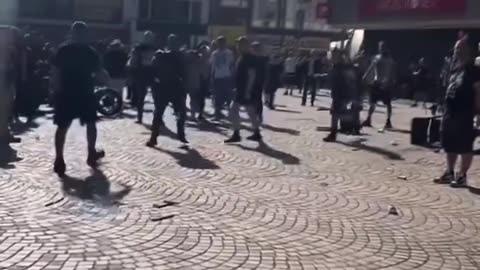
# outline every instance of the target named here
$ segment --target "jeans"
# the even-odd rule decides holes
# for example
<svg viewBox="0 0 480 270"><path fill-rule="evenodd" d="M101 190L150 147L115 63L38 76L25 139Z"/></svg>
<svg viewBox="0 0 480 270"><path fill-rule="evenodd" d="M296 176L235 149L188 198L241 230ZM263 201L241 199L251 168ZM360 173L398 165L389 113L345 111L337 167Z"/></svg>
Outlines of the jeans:
<svg viewBox="0 0 480 270"><path fill-rule="evenodd" d="M232 84L232 79L230 78L218 78L213 80L213 89L215 113L218 117L227 104L227 106L231 103L233 89Z"/></svg>
<svg viewBox="0 0 480 270"><path fill-rule="evenodd" d="M260 115L258 111L258 104L244 105L239 104L238 102L234 102L230 108L229 113L230 122L231 122L233 130L237 131L240 130L241 126L240 115L240 109L243 105L249 117L251 123L254 130L258 130L259 129L262 122L261 116Z"/></svg>

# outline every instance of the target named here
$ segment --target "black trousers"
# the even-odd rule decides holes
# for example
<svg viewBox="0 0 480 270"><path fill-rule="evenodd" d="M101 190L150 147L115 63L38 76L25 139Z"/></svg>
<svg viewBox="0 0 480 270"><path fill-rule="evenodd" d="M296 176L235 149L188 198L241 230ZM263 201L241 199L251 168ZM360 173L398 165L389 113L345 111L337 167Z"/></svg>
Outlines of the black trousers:
<svg viewBox="0 0 480 270"><path fill-rule="evenodd" d="M317 93L317 89L319 84L317 79L316 78L312 76L309 76L305 79L304 88L302 99L302 105L306 105L306 104L308 97L309 92L311 96L311 103L312 107L314 105Z"/></svg>
<svg viewBox="0 0 480 270"><path fill-rule="evenodd" d="M181 87L173 85L158 85L153 87L152 91L154 102L155 107L154 116L152 124L152 137L158 137L160 132L160 128L163 124L163 117L165 110L169 104L172 104L174 110L176 114L177 120L177 134L180 138L185 136L186 107L186 91Z"/></svg>

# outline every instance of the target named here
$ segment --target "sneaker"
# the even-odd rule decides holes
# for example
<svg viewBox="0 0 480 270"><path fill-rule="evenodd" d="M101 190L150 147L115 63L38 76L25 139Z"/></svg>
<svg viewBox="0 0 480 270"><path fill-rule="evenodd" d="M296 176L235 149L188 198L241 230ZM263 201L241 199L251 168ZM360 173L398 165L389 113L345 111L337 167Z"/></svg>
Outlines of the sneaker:
<svg viewBox="0 0 480 270"><path fill-rule="evenodd" d="M455 188L464 188L468 187L467 182L467 176L465 175L459 175L461 176L457 176L450 184L450 187Z"/></svg>
<svg viewBox="0 0 480 270"><path fill-rule="evenodd" d="M331 133L326 137L322 140L325 142L335 142L337 137L336 135L337 134L333 132Z"/></svg>
<svg viewBox="0 0 480 270"><path fill-rule="evenodd" d="M95 168L98 167L98 161L103 158L105 157L105 152L102 150L98 151L93 152L95 153L89 153L87 161L87 165L91 167L91 168Z"/></svg>
<svg viewBox="0 0 480 270"><path fill-rule="evenodd" d="M235 132L230 138L224 141L224 143L236 143L241 142L241 135L240 137L239 133Z"/></svg>
<svg viewBox="0 0 480 270"><path fill-rule="evenodd" d="M372 119L366 119L362 124L363 127L372 127L371 120Z"/></svg>
<svg viewBox="0 0 480 270"><path fill-rule="evenodd" d="M454 181L455 177L455 173L453 172L445 172L442 176L434 180L434 183L439 184L450 184Z"/></svg>
<svg viewBox="0 0 480 270"><path fill-rule="evenodd" d="M262 141L262 136L260 132L255 132L254 134L248 137L247 136L247 140L254 141L258 141L256 142Z"/></svg>
<svg viewBox="0 0 480 270"><path fill-rule="evenodd" d="M56 159L54 163L54 169L53 169L56 174L60 177L64 177L65 175L66 169L66 165L64 161L65 160L60 159Z"/></svg>
<svg viewBox="0 0 480 270"><path fill-rule="evenodd" d="M392 129L393 127L391 121L392 120L387 120L386 124L385 125L385 129Z"/></svg>

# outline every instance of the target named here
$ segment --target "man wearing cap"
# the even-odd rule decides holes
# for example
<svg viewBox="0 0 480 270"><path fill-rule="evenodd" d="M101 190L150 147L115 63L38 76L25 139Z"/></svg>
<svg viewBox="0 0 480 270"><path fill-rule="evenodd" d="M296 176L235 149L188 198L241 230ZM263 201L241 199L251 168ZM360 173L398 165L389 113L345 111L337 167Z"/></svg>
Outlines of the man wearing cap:
<svg viewBox="0 0 480 270"><path fill-rule="evenodd" d="M250 45L248 40L246 37L242 37L237 41L238 50L240 55L236 66L235 83L236 87L234 101L230 109L229 115L233 130L232 136L224 143L235 143L241 141L240 130L240 107L244 107L247 112L254 130L254 134L246 139L256 141L261 141L262 137L260 131L261 119L258 104L261 104L262 94L265 81L265 61L260 57L250 52Z"/></svg>
<svg viewBox="0 0 480 270"><path fill-rule="evenodd" d="M101 67L100 62L100 58L96 51L88 45L87 41L88 27L85 22L74 22L71 28L71 40L64 43L59 47L56 54L53 59L53 64L54 106L55 110L54 121L57 126L57 130L55 136L55 141L56 157L54 165L54 171L61 177L65 175L66 167L64 159L64 146L67 132L73 120L78 118L83 126L84 123L87 128L88 154L87 163L90 167L95 168L99 159L104 156L103 152L97 152L96 148L97 130L96 126L97 114L96 115L97 104L94 92L94 76L104 84L108 84L108 79Z"/></svg>
<svg viewBox="0 0 480 270"><path fill-rule="evenodd" d="M185 136L186 106L186 95L185 82L186 64L185 55L180 50L179 42L176 35L170 34L167 41L167 46L165 50L158 50L155 54L153 62L155 81L152 91L155 107L154 118L152 124L152 131L150 139L146 146L153 147L157 145L157 139L160 134L160 129L163 124L163 118L164 112L169 103L172 103L177 119L177 134L178 140L185 144L188 143Z"/></svg>
<svg viewBox="0 0 480 270"><path fill-rule="evenodd" d="M137 108L137 123L143 123L143 115L145 99L149 87L151 87L153 83L154 77L153 63L152 63L155 52L155 35L150 31L146 31L143 36L143 40L140 44L136 45L132 52L131 59L129 60L127 65L130 70L131 76L132 76L133 90L132 104Z"/></svg>

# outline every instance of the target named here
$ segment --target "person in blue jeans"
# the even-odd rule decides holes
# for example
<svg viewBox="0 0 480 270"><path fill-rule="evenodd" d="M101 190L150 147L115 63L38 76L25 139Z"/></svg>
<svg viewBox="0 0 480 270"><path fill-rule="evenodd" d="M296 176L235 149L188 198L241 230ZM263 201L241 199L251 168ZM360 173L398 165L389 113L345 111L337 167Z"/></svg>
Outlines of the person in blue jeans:
<svg viewBox="0 0 480 270"><path fill-rule="evenodd" d="M233 78L235 61L233 52L227 48L227 41L225 37L221 36L216 40L216 49L212 53L210 57L210 61L213 85L213 94L216 120L221 120L224 116L222 111L230 102L232 96L233 86Z"/></svg>

